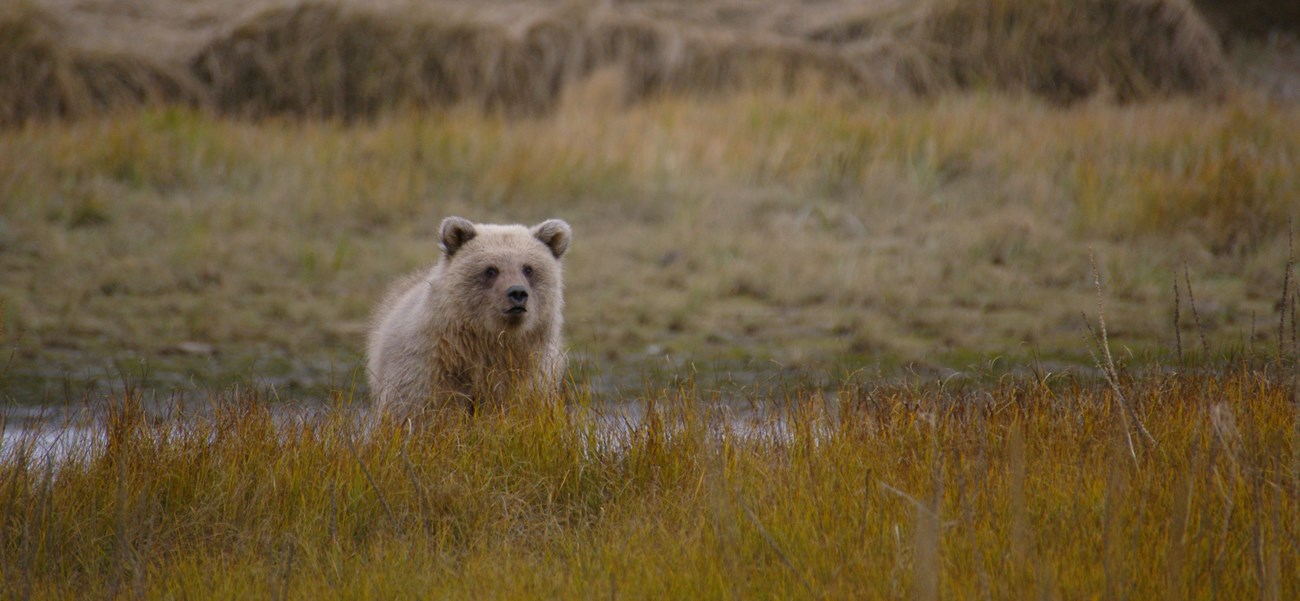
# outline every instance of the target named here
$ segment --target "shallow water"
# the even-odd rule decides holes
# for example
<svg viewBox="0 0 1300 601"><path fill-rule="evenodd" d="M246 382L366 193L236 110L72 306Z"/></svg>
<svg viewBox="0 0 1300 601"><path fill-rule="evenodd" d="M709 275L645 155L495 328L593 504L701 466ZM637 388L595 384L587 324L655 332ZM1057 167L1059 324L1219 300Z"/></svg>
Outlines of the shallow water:
<svg viewBox="0 0 1300 601"><path fill-rule="evenodd" d="M16 361L0 370L0 403L32 406L51 405L105 398L129 389L141 393L202 401L222 390L237 386L258 388L269 391L278 399L327 399L333 390L350 390L364 385L364 374L357 359L319 357L311 358L295 358L276 353L236 356L198 356L173 354L147 357L127 355L105 359L88 353L51 351L38 360Z"/></svg>
<svg viewBox="0 0 1300 601"><path fill-rule="evenodd" d="M0 456L22 452L34 459L60 461L80 449L102 450L105 442L105 418L109 404L126 397L139 399L146 414L159 422L181 424L213 413L214 408L252 402L269 409L275 423L284 429L341 409L362 426L370 421L365 387L355 365L348 370L295 370L271 378L260 374L215 385L202 385L204 380L172 373L145 370L136 374L120 372L116 378L34 375L17 388L13 372L3 379L5 389L0 394ZM580 357L572 362L570 408L575 414L574 424L597 424L602 439L617 446L645 423L649 408L665 419L677 419L674 404L689 398L692 419L705 419L708 431L715 436L788 437L789 403L813 398L825 404L825 414L835 419L839 386L846 381L905 384L947 382L954 379L977 380L990 376L938 368L889 374L842 366L829 370L789 368L766 362L719 360L694 362L664 357L656 360L598 369ZM1074 367L1057 365L1053 371L1078 371Z"/></svg>
<svg viewBox="0 0 1300 601"><path fill-rule="evenodd" d="M673 400L634 400L596 401L568 407L576 426L595 425L600 446L618 448L632 438L652 413L671 430L682 429L682 419L702 420L707 434L720 439L730 437L784 439L790 435L785 408L770 402L762 404L721 401L700 402L689 409L673 405ZM26 461L56 466L74 458L89 459L107 448L109 401L39 407L12 405L0 407L0 462L21 456ZM329 419L334 412L340 412L355 425L358 434L364 437L372 418L370 407L353 405L332 408L321 402L274 402L264 405L270 412L272 421L282 433L287 434L304 425ZM211 417L217 405L183 401L177 397L145 401L142 406L148 424L169 429L179 435L189 427Z"/></svg>
<svg viewBox="0 0 1300 601"><path fill-rule="evenodd" d="M89 407L39 407L9 406L0 411L0 460L7 460L17 454L24 454L30 459L40 462L61 461L77 450L87 447L87 442L103 438L103 428L98 424Z"/></svg>

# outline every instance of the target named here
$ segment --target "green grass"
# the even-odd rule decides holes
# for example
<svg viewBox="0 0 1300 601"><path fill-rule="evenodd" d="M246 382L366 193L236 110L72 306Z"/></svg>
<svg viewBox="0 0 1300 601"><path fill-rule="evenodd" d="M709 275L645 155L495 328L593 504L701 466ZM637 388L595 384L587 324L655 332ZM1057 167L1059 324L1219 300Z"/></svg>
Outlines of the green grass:
<svg viewBox="0 0 1300 601"><path fill-rule="evenodd" d="M64 459L51 461L34 452L0 457L0 578L6 598L127 597L160 598L937 598L1291 598L1300 593L1296 547L1300 531L1300 452L1293 372L1275 364L1228 369L1217 375L1144 375L1119 382L1154 441L1129 448L1112 388L1062 376L1004 378L993 384L870 385L851 377L829 395L795 386L752 393L753 412L728 413L689 383L621 400L647 412L627 429L609 425L583 392L569 411L548 403L525 403L504 414L442 416L413 431L399 424L361 428L355 407L340 399L319 413L283 405L276 413L257 392L229 392L201 411L159 415L131 392L106 400L104 424L71 436Z"/></svg>
<svg viewBox="0 0 1300 601"><path fill-rule="evenodd" d="M960 367L992 357L1081 360L1082 311L1096 312L1088 259L1091 248L1101 268L1107 316L1123 355L1143 360L1174 348L1172 279L1189 271L1202 325L1184 319L1185 336L1204 334L1214 348L1275 346L1288 253L1288 220L1295 220L1300 127L1294 107L1265 103L1246 93L1215 105L1185 98L1125 107L1098 102L1062 109L1028 98L975 95L909 102L751 92L712 100L665 99L626 108L614 101L617 73L588 81L545 119L510 119L469 108L396 114L370 123L229 120L186 109L159 109L0 131L0 300L5 310L5 348L15 354L9 377L31 382L106 377L145 359L162 382L190 379L218 386L253 372L319 387L356 366L370 310L391 280L436 258L435 224L451 213L482 221L532 222L558 215L575 225L575 247L567 262L567 333L576 358L617 372L667 354L675 361L716 359L814 369L846 362Z"/></svg>

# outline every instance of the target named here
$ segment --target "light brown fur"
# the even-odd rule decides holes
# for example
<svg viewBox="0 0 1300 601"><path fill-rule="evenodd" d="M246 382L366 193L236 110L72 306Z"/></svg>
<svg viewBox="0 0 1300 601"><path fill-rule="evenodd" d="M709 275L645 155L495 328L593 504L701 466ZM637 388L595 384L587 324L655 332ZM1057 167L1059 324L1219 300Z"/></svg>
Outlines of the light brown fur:
<svg viewBox="0 0 1300 601"><path fill-rule="evenodd" d="M572 231L564 221L550 220L534 226L476 224L451 216L441 226L442 256L434 267L406 277L390 290L376 312L368 341L368 372L371 394L380 412L405 414L448 404L472 407L505 402L513 391L551 393L557 390L566 366L562 340L563 278L561 258L567 250Z"/></svg>

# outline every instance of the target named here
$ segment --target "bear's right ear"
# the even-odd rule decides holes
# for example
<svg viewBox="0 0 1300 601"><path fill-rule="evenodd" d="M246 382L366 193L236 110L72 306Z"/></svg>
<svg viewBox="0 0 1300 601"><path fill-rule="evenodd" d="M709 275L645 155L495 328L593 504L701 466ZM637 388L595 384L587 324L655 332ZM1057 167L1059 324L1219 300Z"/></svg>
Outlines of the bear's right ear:
<svg viewBox="0 0 1300 601"><path fill-rule="evenodd" d="M568 249L572 235L570 226L564 221L557 219L550 219L531 228L531 233L551 250L554 257L558 259L562 257Z"/></svg>
<svg viewBox="0 0 1300 601"><path fill-rule="evenodd" d="M452 216L443 220L440 229L440 235L441 247L446 256L450 258L466 243L474 238L477 233L473 223L463 218Z"/></svg>

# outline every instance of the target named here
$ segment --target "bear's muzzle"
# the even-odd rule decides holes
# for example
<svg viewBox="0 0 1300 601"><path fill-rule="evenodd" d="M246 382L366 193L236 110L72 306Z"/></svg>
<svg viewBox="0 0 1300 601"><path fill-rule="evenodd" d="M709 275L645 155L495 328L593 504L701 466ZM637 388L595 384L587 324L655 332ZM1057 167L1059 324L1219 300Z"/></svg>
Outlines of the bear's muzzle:
<svg viewBox="0 0 1300 601"><path fill-rule="evenodd" d="M516 285L511 287L507 290L506 295L510 302L510 306L505 312L511 315L520 315L527 311L526 307L529 294L526 288L520 285Z"/></svg>

